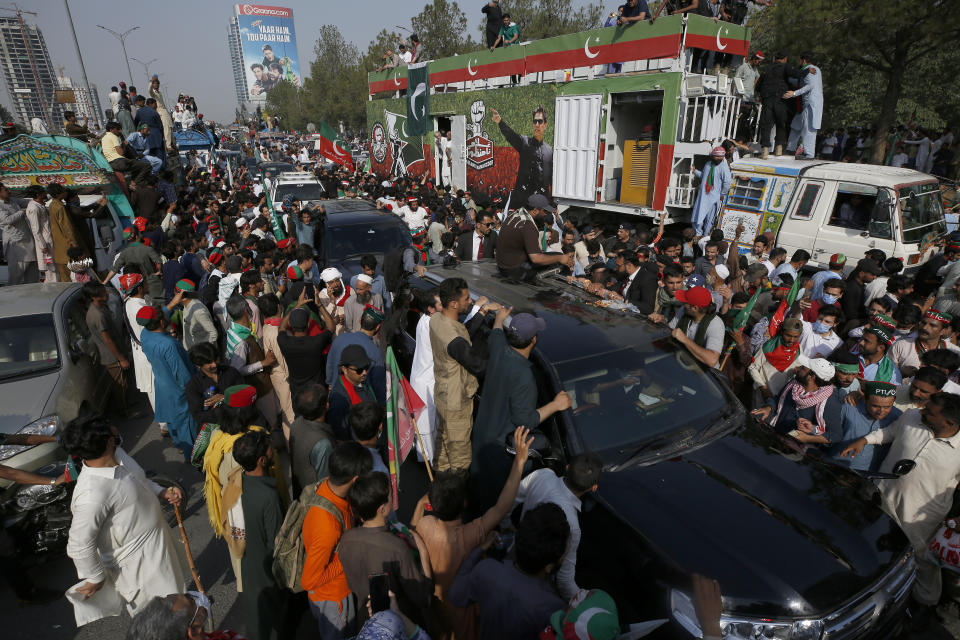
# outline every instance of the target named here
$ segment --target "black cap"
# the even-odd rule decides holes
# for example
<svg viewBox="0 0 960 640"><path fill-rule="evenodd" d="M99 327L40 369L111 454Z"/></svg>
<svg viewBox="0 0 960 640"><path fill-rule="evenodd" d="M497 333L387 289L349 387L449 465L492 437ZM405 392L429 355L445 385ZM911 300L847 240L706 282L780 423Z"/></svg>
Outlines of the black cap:
<svg viewBox="0 0 960 640"><path fill-rule="evenodd" d="M551 206L549 202L545 196L541 194L533 194L528 198L527 203L528 207L532 209L542 209L552 213L556 211L555 207Z"/></svg>
<svg viewBox="0 0 960 640"><path fill-rule="evenodd" d="M371 360L362 346L354 344L345 347L341 354L339 365L360 368L365 368L370 366Z"/></svg>
<svg viewBox="0 0 960 640"><path fill-rule="evenodd" d="M299 307L292 310L289 317L289 326L298 331L306 329L309 323L310 315L308 310L302 307Z"/></svg>

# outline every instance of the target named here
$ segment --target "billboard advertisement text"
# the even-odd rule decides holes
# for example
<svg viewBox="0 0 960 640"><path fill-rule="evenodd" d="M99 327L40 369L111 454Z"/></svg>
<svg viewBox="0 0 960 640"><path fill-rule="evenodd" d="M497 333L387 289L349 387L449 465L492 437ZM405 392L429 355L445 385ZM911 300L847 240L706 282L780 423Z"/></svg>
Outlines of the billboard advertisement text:
<svg viewBox="0 0 960 640"><path fill-rule="evenodd" d="M236 4L235 8L248 90L248 100L265 103L267 92L281 82L286 81L300 87L301 81L292 10L281 7L246 4Z"/></svg>

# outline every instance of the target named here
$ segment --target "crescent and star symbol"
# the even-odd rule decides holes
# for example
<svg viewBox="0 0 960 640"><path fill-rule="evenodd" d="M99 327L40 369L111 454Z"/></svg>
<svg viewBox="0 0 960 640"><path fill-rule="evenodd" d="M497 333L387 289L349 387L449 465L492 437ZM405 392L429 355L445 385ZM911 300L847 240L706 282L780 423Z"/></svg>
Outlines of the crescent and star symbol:
<svg viewBox="0 0 960 640"><path fill-rule="evenodd" d="M589 48L589 36L584 45L584 54L589 58L594 58L599 55L599 51L595 52L591 52ZM594 41L599 43L599 38L595 36Z"/></svg>
<svg viewBox="0 0 960 640"><path fill-rule="evenodd" d="M411 111L416 119L418 120L425 115L425 107L421 107L419 116L416 109L416 101L417 97L426 91L426 84L421 82L417 86L411 95L409 99Z"/></svg>
<svg viewBox="0 0 960 640"><path fill-rule="evenodd" d="M722 44L720 37L722 30L725 36L729 34L729 29L724 27L721 25L718 29L716 37L716 44L717 48L721 51L727 48L728 44Z"/></svg>
<svg viewBox="0 0 960 640"><path fill-rule="evenodd" d="M473 69L472 68L472 63L477 61L476 60L476 59L472 60L468 60L468 64L467 69L469 76L473 76L477 75L478 71Z"/></svg>
<svg viewBox="0 0 960 640"><path fill-rule="evenodd" d="M401 84L398 79L398 75L396 72L393 77L393 79L395 86L401 86Z"/></svg>

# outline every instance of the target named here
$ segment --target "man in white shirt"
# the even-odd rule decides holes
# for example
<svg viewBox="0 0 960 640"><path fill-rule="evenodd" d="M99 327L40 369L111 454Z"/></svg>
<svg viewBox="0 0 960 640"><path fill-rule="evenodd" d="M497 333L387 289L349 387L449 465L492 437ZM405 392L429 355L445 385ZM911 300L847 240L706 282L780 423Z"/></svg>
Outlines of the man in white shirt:
<svg viewBox="0 0 960 640"><path fill-rule="evenodd" d="M842 342L841 338L833 331L839 319L841 312L839 307L832 305L825 305L819 309L816 322L811 323L802 320L802 331L800 343L800 350L802 354L811 359L816 358L827 358Z"/></svg>
<svg viewBox="0 0 960 640"><path fill-rule="evenodd" d="M403 64L409 64L412 59L412 53L406 49L406 45L400 43L399 48L399 56Z"/></svg>
<svg viewBox="0 0 960 640"><path fill-rule="evenodd" d="M917 552L918 566L917 579L913 587L913 598L922 605L933 607L939 602L941 587L940 569L937 557L927 552L927 544L952 509L954 491L960 477L960 397L949 393L939 392L930 397L923 409L906 411L894 424L873 432L849 445L842 453L842 457L857 456L867 444L890 444L890 449L880 468L880 472L891 473L906 459L914 463L907 473L904 469L897 479L882 479L877 482L881 495L883 508L900 526Z"/></svg>
<svg viewBox="0 0 960 640"><path fill-rule="evenodd" d="M904 147L898 144L897 151L893 156L891 160L891 166L897 168L901 168L909 162L909 155L904 151Z"/></svg>
<svg viewBox="0 0 960 640"><path fill-rule="evenodd" d="M829 132L822 142L821 153L821 157L828 158L832 158L833 153L838 141L836 136L833 132Z"/></svg>
<svg viewBox="0 0 960 640"><path fill-rule="evenodd" d="M421 206L419 197L413 196L408 199L408 205L400 208L396 213L401 217L411 230L426 226L426 222L429 216L429 211Z"/></svg>
<svg viewBox="0 0 960 640"><path fill-rule="evenodd" d="M436 410L433 399L434 377L433 356L429 331L430 318L442 307L435 288L427 291L416 289L413 293L418 306L423 311L416 328L416 346L411 367L410 384L426 405L424 413L426 419L421 418L416 424L420 436L416 446L418 458L433 461L436 436L435 425Z"/></svg>
<svg viewBox="0 0 960 640"><path fill-rule="evenodd" d="M579 513L582 505L581 498L586 494L597 490L602 468L602 460L595 452L584 452L573 457L567 467L566 475L561 479L549 467L535 471L521 481L515 503L523 505L521 518L530 510L544 503L554 503L562 509L571 528L565 552L558 571L556 582L561 596L568 600L578 593L579 588L575 581L576 567L576 557L581 535L579 520Z"/></svg>

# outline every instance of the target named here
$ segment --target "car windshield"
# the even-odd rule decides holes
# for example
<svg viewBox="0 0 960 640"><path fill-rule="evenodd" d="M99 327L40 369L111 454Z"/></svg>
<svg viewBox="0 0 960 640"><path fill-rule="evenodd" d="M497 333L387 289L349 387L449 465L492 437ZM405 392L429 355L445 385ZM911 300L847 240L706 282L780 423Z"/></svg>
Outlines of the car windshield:
<svg viewBox="0 0 960 640"><path fill-rule="evenodd" d="M304 201L320 200L325 194L322 186L317 183L292 183L277 186L273 200L277 203L282 202L284 197L289 194L296 196L299 200Z"/></svg>
<svg viewBox="0 0 960 640"><path fill-rule="evenodd" d="M946 225L941 200L939 187L935 182L900 187L899 196L901 215L901 223L904 243L922 243L929 234L936 236L946 232Z"/></svg>
<svg viewBox="0 0 960 640"><path fill-rule="evenodd" d="M410 243L410 238L405 226L395 220L387 219L372 223L341 225L328 225L325 237L327 260L333 262L342 260L349 256L355 256L369 253L382 255L397 247L405 246Z"/></svg>
<svg viewBox="0 0 960 640"><path fill-rule="evenodd" d="M0 381L29 375L59 367L60 361L53 316L47 313L0 319Z"/></svg>
<svg viewBox="0 0 960 640"><path fill-rule="evenodd" d="M633 449L642 442L709 426L728 408L729 400L717 381L683 349L678 347L669 339L661 339L646 344L554 364L564 387L570 395L578 429L587 450Z"/></svg>

